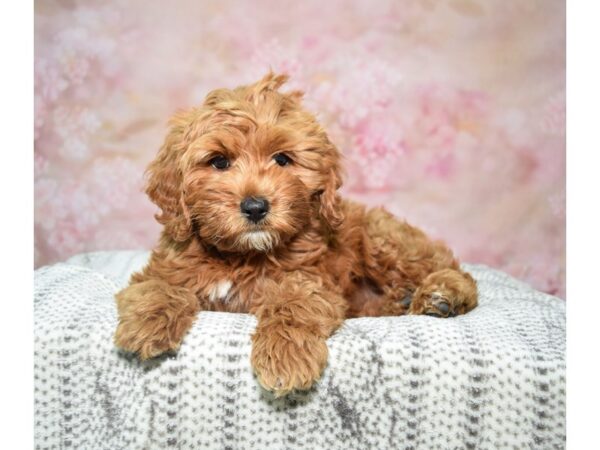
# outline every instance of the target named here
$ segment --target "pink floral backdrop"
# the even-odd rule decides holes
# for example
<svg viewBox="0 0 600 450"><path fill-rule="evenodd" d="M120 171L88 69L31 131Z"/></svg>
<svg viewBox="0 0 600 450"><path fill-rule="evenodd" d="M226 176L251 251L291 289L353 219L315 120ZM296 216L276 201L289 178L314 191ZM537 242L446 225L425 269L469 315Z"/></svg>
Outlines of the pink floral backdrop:
<svg viewBox="0 0 600 450"><path fill-rule="evenodd" d="M565 2L548 0L260 1L108 1L36 1L35 7L35 265L52 263L79 252L106 249L152 248L160 230L153 218L155 208L143 195L143 171L162 143L168 117L179 108L199 104L208 90L251 82L271 69L292 75L289 87L306 91L306 105L317 113L345 157L348 169L343 193L371 205L385 205L389 210L448 242L464 261L486 264L506 271L549 293L565 295Z"/></svg>

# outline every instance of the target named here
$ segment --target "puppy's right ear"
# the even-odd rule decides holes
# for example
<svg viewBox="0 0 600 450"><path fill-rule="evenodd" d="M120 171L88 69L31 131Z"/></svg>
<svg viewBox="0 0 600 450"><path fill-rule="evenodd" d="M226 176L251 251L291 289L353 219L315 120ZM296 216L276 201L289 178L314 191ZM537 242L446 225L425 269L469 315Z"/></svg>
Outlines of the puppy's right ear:
<svg viewBox="0 0 600 450"><path fill-rule="evenodd" d="M170 130L163 145L154 160L149 166L146 173L148 178L146 192L150 199L161 209L161 213L155 216L158 222L162 224L166 233L176 241L183 242L189 239L192 234L192 226L189 211L184 201L183 188L183 175L180 165L181 158L187 147L186 131L190 123L191 112L179 112L170 121Z"/></svg>

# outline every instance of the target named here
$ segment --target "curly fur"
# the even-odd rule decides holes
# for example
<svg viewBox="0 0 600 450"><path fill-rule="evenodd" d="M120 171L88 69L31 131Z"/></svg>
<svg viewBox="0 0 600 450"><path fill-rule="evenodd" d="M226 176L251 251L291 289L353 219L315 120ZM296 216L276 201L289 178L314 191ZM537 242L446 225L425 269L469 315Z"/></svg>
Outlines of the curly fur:
<svg viewBox="0 0 600 450"><path fill-rule="evenodd" d="M147 194L162 212L155 217L165 228L145 270L132 276L131 285L116 295L120 321L114 338L117 345L146 359L177 348L200 310L251 312L258 317L251 358L259 383L279 396L295 389L307 389L318 379L327 362L326 340L347 317L413 314L426 314L447 317L468 312L477 305L477 286L470 275L461 271L457 260L443 243L431 241L420 231L379 208L368 210L363 206L341 199L337 191L342 183L340 154L313 116L302 108L300 92L283 93L278 90L288 77L269 74L256 83L231 90L221 89L209 93L201 107L176 114L170 123L170 131L155 160L149 165ZM249 195L267 198L271 209L259 224L251 223L240 211L240 202ZM218 154L232 161L228 169L219 171L208 162ZM278 166L272 156L283 152L293 160L288 166Z"/></svg>

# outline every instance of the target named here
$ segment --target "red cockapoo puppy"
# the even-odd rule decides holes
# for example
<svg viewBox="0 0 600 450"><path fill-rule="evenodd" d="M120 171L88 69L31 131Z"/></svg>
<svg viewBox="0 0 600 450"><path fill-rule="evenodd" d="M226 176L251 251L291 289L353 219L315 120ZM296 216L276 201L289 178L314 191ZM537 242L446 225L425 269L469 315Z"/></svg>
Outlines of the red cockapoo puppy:
<svg viewBox="0 0 600 450"><path fill-rule="evenodd" d="M429 240L423 233L380 208L370 210L339 197L337 191L341 184L340 154L314 116L301 107L302 92L281 93L278 89L288 76L269 74L257 83L232 89L219 89L210 93L201 107L175 115L165 143L149 167L148 196L163 211L156 218L165 227L159 243L143 271L132 276L130 285L116 295L119 319L115 337L117 346L147 359L178 348L200 311L252 312L258 319L250 361L262 386L280 396L294 389L307 389L318 379L327 362L327 339L347 317L418 314L446 317L467 313L477 305L476 282L461 267L445 244Z"/></svg>

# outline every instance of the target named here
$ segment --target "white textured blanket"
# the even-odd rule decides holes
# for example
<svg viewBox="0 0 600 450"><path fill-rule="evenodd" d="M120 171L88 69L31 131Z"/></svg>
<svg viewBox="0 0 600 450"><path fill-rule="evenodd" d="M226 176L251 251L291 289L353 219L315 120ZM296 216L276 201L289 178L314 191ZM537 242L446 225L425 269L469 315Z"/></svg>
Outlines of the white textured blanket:
<svg viewBox="0 0 600 450"><path fill-rule="evenodd" d="M309 449L434 449L563 448L565 444L565 306L562 300L536 291L506 275L482 266L465 266L479 282L480 306L467 315L450 319L416 316L351 319L329 340L329 365L316 388L276 400L260 389L253 376L249 359L255 317L246 314L202 313L177 354L144 364L114 348L112 338L117 320L113 294L126 285L130 273L145 264L148 252L104 252L78 256L65 263L39 269L35 275L35 448L110 449L198 448Z"/></svg>

